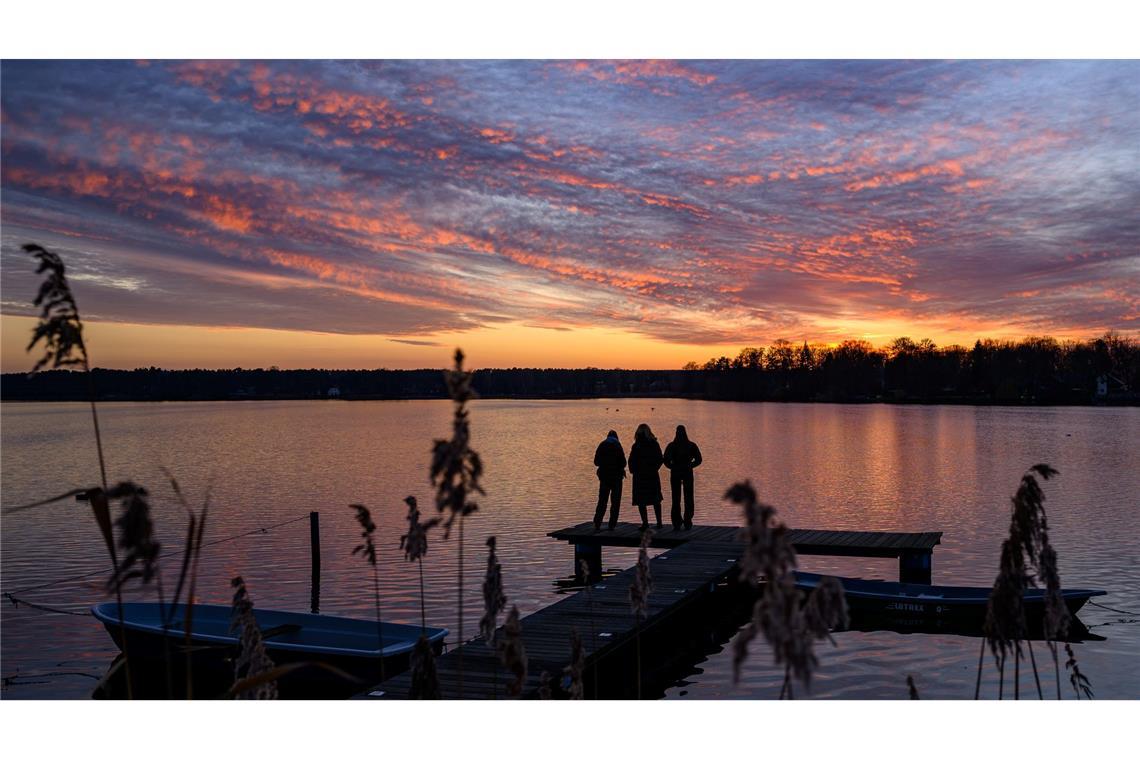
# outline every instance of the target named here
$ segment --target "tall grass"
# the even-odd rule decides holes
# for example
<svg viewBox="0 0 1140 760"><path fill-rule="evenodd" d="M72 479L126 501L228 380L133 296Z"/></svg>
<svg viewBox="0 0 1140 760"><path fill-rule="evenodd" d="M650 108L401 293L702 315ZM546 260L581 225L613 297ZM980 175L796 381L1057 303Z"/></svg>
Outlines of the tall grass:
<svg viewBox="0 0 1140 760"><path fill-rule="evenodd" d="M371 567L373 579L374 595L374 603L376 622L380 677L382 683L385 679L384 652L384 640L377 564L376 557L376 547L373 538L377 526L372 519L369 510L361 504L354 504L349 507L355 511L355 518L360 525L362 542L352 550L352 555L360 554Z"/></svg>
<svg viewBox="0 0 1140 760"><path fill-rule="evenodd" d="M411 699L441 699L441 693L435 661L434 652L426 635L421 634L416 643L412 653L410 662L411 674L411 685L409 695Z"/></svg>
<svg viewBox="0 0 1140 760"><path fill-rule="evenodd" d="M1060 473L1047 464L1036 464L1025 473L1011 501L1012 508L1007 538L1002 543L998 573L988 599L976 680L975 699L979 698L985 647L989 645L999 677L999 699L1003 698L1007 663L1012 656L1014 699L1020 698L1020 666L1022 658L1027 656L1031 665L1039 698L1043 698L1039 675L1029 636L1023 596L1028 588L1044 587L1045 609L1043 620L1043 634L1053 658L1057 685L1057 698L1061 699L1058 642L1068 634L1071 618L1062 596L1056 551L1050 541L1046 512L1044 507L1045 495L1037 478L1048 480ZM1078 698L1084 693L1091 697L1087 679L1082 674L1079 679L1070 678ZM1065 665L1076 676L1079 672L1071 647L1066 644L1069 661Z"/></svg>
<svg viewBox="0 0 1140 760"><path fill-rule="evenodd" d="M408 507L407 521L408 525L408 532L400 537L400 547L404 551L406 561L418 563L421 621L421 629L426 632L426 613L423 566L423 558L426 554L428 547L427 536L429 529L439 524L440 518L433 518L425 522L420 521L421 514L418 508L418 503L414 496L409 496L404 499Z"/></svg>
<svg viewBox="0 0 1140 760"><path fill-rule="evenodd" d="M814 641L825 638L831 640L831 630L845 628L848 624L846 601L842 586L835 578L825 577L801 604L793 575L797 560L785 526L777 520L775 508L761 502L749 481L734 484L725 494L725 498L743 507L746 527L741 531L745 546L740 565L741 578L761 590L749 624L735 639L733 660L734 682L739 683L741 669L747 657L750 642L761 634L770 645L777 665L785 667L780 697L794 698L793 679L810 689L811 677L818 663L814 650Z"/></svg>
<svg viewBox="0 0 1140 760"><path fill-rule="evenodd" d="M570 663L564 669L566 690L571 700L582 700L584 696L583 678L584 670L584 649L581 637L576 630L572 628L570 633L571 651Z"/></svg>
<svg viewBox="0 0 1140 760"><path fill-rule="evenodd" d="M595 623L594 602L591 583L589 583L589 567L586 560L578 560L579 569L582 577L585 581L584 593L586 594L590 634L591 646L595 646L597 638ZM593 674L592 680L593 686L593 697L597 700L598 694L598 666L597 659L595 657L592 670Z"/></svg>
<svg viewBox="0 0 1140 760"><path fill-rule="evenodd" d="M112 539L107 499L108 483L97 410L95 387L86 345L83 338L83 326L74 296L66 277L66 268L60 256L36 244L31 243L23 245L23 250L39 261L36 273L46 275L32 304L41 308L40 317L26 350L30 352L42 342L43 354L31 371L30 375L49 365L52 369L79 367L87 378L95 445L99 466L101 490L90 489L86 492L99 528L108 547L114 577L119 575L118 559ZM123 649L123 664L125 672L128 698L133 697L133 682L123 612L121 590L116 586L116 599Z"/></svg>
<svg viewBox="0 0 1140 760"><path fill-rule="evenodd" d="M653 583L648 553L648 548L651 542L653 531L647 529L642 532L637 563L635 569L634 578L629 590L630 605L636 620L635 638L636 656L636 696L640 701L642 694L641 657L640 636L642 623L647 616L649 607L649 598L653 588Z"/></svg>
<svg viewBox="0 0 1140 760"><path fill-rule="evenodd" d="M253 604L242 576L232 578L231 585L234 590L232 605L230 630L239 633L239 651L234 663L235 686L230 690L237 699L276 699L278 695L276 680L273 676L275 669L274 663L265 650L262 634L253 612Z"/></svg>
<svg viewBox="0 0 1140 760"><path fill-rule="evenodd" d="M496 540L495 536L489 536L486 542L488 549L487 564L482 588L484 604L484 613L480 620L480 632L484 639L486 646L495 649L496 640L497 617L507 602L502 583L502 569L496 554ZM493 676L493 696L497 696L497 685L498 675L497 670Z"/></svg>
<svg viewBox="0 0 1140 760"><path fill-rule="evenodd" d="M438 439L434 441L430 473L431 482L436 489L436 503L438 511L443 515L444 539L449 538L452 527L458 521L458 559L457 576L458 622L457 639L460 645L458 652L458 696L463 697L463 654L464 590L463 581L464 519L479 509L471 497L476 494L485 494L480 482L484 467L479 456L470 446L469 412L466 405L475 395L471 385L472 373L463 369L464 353L457 348L454 355L454 369L445 372L445 380L449 395L455 404L451 439Z"/></svg>
<svg viewBox="0 0 1140 760"><path fill-rule="evenodd" d="M507 686L507 693L511 696L518 696L521 692L527 676L528 661L522 637L522 626L517 606L512 605L503 628L503 639L500 645L500 658L508 672L514 676Z"/></svg>

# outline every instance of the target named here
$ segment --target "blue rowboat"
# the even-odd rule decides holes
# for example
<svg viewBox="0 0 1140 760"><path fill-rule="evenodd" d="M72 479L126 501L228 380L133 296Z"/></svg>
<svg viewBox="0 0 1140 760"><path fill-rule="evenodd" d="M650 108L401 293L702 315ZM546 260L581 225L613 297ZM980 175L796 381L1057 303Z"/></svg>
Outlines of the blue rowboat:
<svg viewBox="0 0 1140 760"><path fill-rule="evenodd" d="M991 587L977 587L942 586L837 577L844 589L848 608L853 612L939 619L984 619ZM1024 605L1027 621L1039 623L1044 612L1044 589L1027 589L1024 593ZM1104 595L1106 591L1086 589L1063 589L1061 595L1070 613L1075 614L1091 597ZM796 588L805 591L813 590L825 576L813 573L795 572Z"/></svg>
<svg viewBox="0 0 1140 760"><path fill-rule="evenodd" d="M326 663L368 684L379 680L382 660L384 676L388 677L408 669L411 652L420 636L424 635L437 653L441 651L448 629L385 622L380 627L372 620L261 609L254 609L254 615L262 634L267 655L278 665L296 662ZM122 627L116 602L95 605L91 610L121 650L124 628L127 639L127 649L132 660L137 656L154 659L192 656L195 669L210 668L232 671L232 661L238 650L239 640L237 632L230 632L231 608L227 606L196 604L191 607L189 643L186 634L187 605L166 608L168 624L164 622L162 606L156 603L123 603L122 608ZM288 675L291 680L328 680L335 677L326 669L306 668Z"/></svg>

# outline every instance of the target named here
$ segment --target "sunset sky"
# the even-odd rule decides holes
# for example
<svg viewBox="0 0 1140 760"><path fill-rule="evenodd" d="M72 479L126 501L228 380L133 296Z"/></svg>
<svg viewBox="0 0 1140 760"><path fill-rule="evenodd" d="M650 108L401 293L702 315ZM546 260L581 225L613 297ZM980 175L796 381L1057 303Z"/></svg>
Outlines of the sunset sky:
<svg viewBox="0 0 1140 760"><path fill-rule="evenodd" d="M88 331L94 364L109 367L443 367L453 346L462 344L475 366L673 367L781 338L825 342L861 337L879 345L902 334L947 343L1036 334L1085 338L1110 330L1140 334L1140 62L592 61L155 62L5 61L2 68L2 370L25 371L37 279L21 244L35 241L63 255Z"/></svg>

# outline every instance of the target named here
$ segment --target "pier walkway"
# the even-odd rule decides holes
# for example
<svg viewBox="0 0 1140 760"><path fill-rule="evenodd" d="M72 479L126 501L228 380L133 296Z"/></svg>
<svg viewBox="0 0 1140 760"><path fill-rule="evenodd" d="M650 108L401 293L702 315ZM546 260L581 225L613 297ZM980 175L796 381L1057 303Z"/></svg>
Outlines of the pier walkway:
<svg viewBox="0 0 1140 760"><path fill-rule="evenodd" d="M575 629L582 638L585 661L586 696L619 696L622 688L636 683L637 622L628 598L635 570L627 569L521 619L522 636L528 660L528 674L520 697L533 699L538 693L542 671L549 672L555 692L571 657L570 630ZM693 620L706 618L703 612L723 609L736 590L733 580L741 547L728 542L687 544L664 553L650 560L653 585L646 619L640 624L641 646L648 653L656 641L669 640ZM506 685L512 676L503 669L496 652L479 636L437 658L436 663L443 699L459 698L460 654L462 650L462 699L506 699ZM363 698L408 699L411 687L411 672L406 672L372 688Z"/></svg>
<svg viewBox="0 0 1140 760"><path fill-rule="evenodd" d="M932 575L932 555L934 546L940 543L942 532L918 533L789 529L787 534L798 554L890 558L899 558L899 581L930 584ZM631 523L619 523L614 530L595 530L592 521L548 533L550 537L570 543L574 548L574 566L584 559L587 563L592 578L601 573L601 551L604 546L635 547L640 545L641 535L639 526ZM740 547L740 528L735 526L709 526L696 525L689 531L675 531L670 527L657 530L652 537L651 546L657 548L670 548L693 543L726 543Z"/></svg>
<svg viewBox="0 0 1140 760"><path fill-rule="evenodd" d="M528 660L528 672L520 697L536 698L544 670L556 697L571 655L570 630L575 629L583 639L585 696L630 696L630 684L638 684L638 650L667 652L677 649L694 625L707 625L748 600L747 591L735 582L741 550L738 527L698 526L689 531L655 530L650 546L668 550L649 561L653 583L647 616L639 627L628 598L635 571L633 567L605 579L521 619L522 637ZM800 530L788 531L798 553L874 557L899 557L901 579L929 583L932 548L940 542L941 532L913 533ZM437 658L436 665L443 699L505 699L511 675L504 670L497 652L477 636ZM637 524L619 524L614 531L596 530L587 522L547 534L575 546L575 558L588 561L591 576L601 577L601 550L603 546L637 547L642 537ZM377 699L408 699L411 691L411 673L405 672L369 689L359 697ZM643 660L657 662L662 658L657 654Z"/></svg>

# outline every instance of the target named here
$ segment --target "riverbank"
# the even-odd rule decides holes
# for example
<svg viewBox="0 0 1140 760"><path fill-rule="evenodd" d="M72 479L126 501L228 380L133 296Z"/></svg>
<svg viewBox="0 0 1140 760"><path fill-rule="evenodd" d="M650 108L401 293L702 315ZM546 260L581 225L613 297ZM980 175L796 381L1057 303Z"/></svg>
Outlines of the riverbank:
<svg viewBox="0 0 1140 760"><path fill-rule="evenodd" d="M620 399L690 399L720 401L767 401L813 403L1057 406L1140 405L1140 394L1127 387L1104 386L1093 379L1080 383L1052 378L1002 382L995 385L966 379L936 388L912 386L884 374L860 378L810 373L784 378L780 373L754 370L717 370L525 369L478 369L472 382L480 398L532 400ZM281 370L277 369L169 370L150 368L133 370L93 369L91 378L97 401L348 400L415 400L447 397L440 369L403 370ZM7 401L88 401L93 387L81 373L59 370L35 374L7 373L0 376L0 399Z"/></svg>

